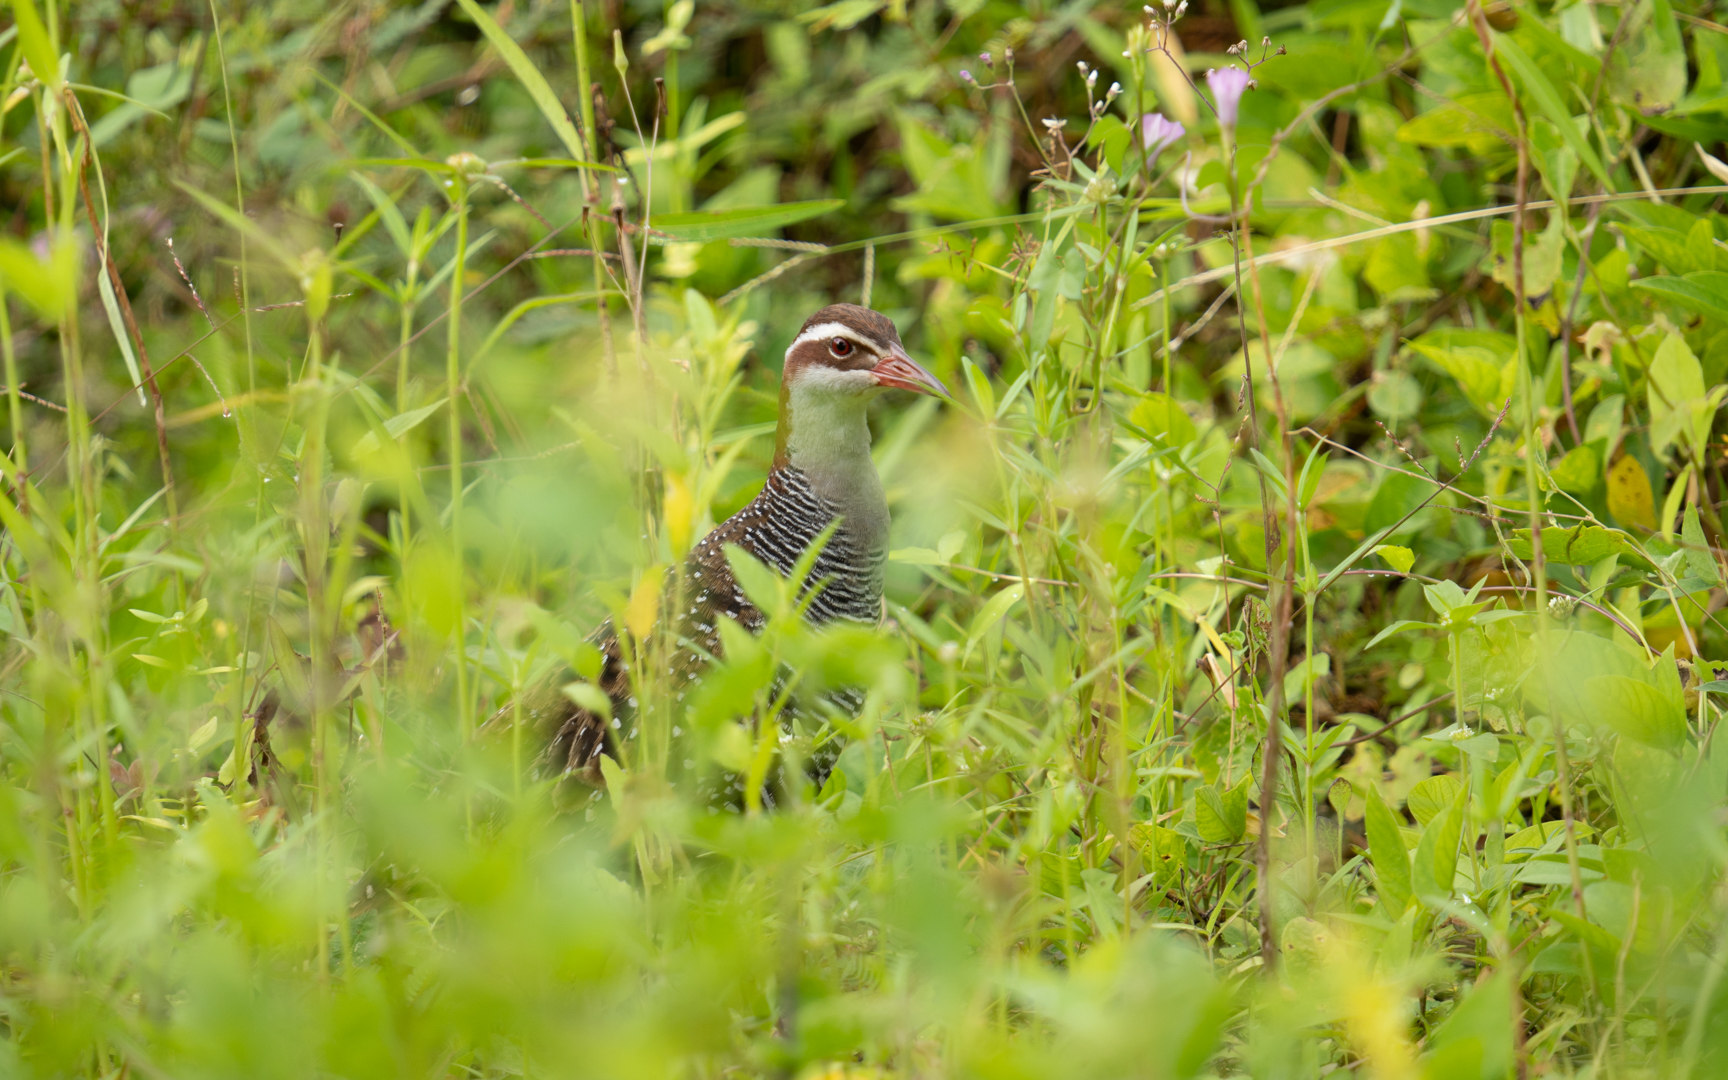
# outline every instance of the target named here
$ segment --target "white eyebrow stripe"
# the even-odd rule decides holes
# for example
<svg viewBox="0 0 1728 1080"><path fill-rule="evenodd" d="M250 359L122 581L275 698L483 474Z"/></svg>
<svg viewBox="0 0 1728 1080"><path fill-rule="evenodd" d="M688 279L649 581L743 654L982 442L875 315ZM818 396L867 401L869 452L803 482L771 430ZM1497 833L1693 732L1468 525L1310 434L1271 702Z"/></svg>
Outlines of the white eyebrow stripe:
<svg viewBox="0 0 1728 1080"><path fill-rule="evenodd" d="M878 356L883 355L880 347L875 343L861 337L851 328L839 323L828 322L815 325L802 332L787 349L788 358L792 351L802 344L811 341L836 337L842 337Z"/></svg>

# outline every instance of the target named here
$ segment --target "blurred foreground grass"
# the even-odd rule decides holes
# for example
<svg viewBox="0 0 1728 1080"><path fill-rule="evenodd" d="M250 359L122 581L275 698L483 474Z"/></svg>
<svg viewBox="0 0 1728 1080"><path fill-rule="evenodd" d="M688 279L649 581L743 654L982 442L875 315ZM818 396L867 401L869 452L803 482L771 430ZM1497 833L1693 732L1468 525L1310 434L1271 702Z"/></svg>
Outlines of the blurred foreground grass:
<svg viewBox="0 0 1728 1080"><path fill-rule="evenodd" d="M1709 1076L1728 1065L1727 749L1713 746L1723 693L1723 440L1715 424L1728 370L1728 164L1728 43L1710 5L1333 0L1262 10L1252 0L1141 13L1085 4L849 0L819 8L729 0L703 4L31 4L13 0L0 73L0 320L8 414L0 632L0 1074L26 1076L1203 1076ZM778 356L810 310L867 297L960 397L881 406L875 447L896 520L883 627L811 633L786 602L760 642L734 649L685 708L645 675L641 723L599 798L541 777L519 693L555 672L594 673L586 632L609 614L658 649L650 619L663 570L760 487L771 454ZM667 777L746 765L758 744L794 760L829 738L846 742L835 774L772 814L709 814ZM859 716L780 741L755 737L779 668L869 692ZM1253 62L1256 85L1240 98L1206 71Z"/></svg>

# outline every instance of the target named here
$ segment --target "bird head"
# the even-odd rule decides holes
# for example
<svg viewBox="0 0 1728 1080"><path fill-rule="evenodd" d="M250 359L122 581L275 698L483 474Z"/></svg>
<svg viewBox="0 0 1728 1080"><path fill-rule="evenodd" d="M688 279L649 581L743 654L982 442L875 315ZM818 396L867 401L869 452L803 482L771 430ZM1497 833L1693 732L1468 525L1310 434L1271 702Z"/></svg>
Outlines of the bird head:
<svg viewBox="0 0 1728 1080"><path fill-rule="evenodd" d="M903 389L945 398L949 393L940 381L906 353L893 322L882 314L857 305L837 304L823 308L809 318L787 351L782 384L789 390L814 395L867 398L884 389Z"/></svg>
<svg viewBox="0 0 1728 1080"><path fill-rule="evenodd" d="M893 321L878 313L853 304L833 304L813 314L787 350L781 385L781 410L777 436L776 465L792 464L810 474L845 475L859 463L870 465L870 435L865 417L867 402L885 389L904 389L941 397L949 396L945 386L905 352Z"/></svg>

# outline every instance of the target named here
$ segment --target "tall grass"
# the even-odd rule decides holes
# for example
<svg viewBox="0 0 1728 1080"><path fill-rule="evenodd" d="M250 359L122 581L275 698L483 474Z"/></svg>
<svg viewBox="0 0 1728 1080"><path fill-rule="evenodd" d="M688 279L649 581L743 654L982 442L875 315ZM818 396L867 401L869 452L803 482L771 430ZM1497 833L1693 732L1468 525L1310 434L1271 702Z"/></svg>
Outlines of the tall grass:
<svg viewBox="0 0 1728 1080"><path fill-rule="evenodd" d="M16 1L0 91L0 178L18 208L0 247L0 341L8 392L0 730L0 1070L8 1075L1297 1076L1712 1076L1728 1051L1719 682L1722 447L1714 428L1728 355L1715 120L1722 56L1706 13L1641 7L1085 11L841 4L781 20L740 6L675 4L654 19L606 8L174 8L172 20ZM726 658L686 695L659 676L676 643L655 619L666 569L757 489L771 452L776 356L810 309L865 293L958 393L953 401L884 402L873 426L896 523L882 626L811 629L787 581L744 573L770 623L758 638L725 626ZM606 617L625 630L639 709L595 791L537 769L547 695L593 703L599 656L585 635ZM774 808L714 814L693 795L703 776L786 774L831 742L839 765ZM781 723L786 692L863 689L861 711ZM717 56L761 46L742 98ZM1247 66L1260 83L1240 100L1205 70ZM1162 147L1141 116L1158 109L1187 131Z"/></svg>

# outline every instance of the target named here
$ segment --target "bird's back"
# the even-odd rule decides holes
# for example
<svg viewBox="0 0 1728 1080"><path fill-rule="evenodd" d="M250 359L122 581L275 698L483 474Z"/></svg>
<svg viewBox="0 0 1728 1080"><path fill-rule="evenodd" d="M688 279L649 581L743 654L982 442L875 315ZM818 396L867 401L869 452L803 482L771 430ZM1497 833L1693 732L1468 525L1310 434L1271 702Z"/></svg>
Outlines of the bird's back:
<svg viewBox="0 0 1728 1080"><path fill-rule="evenodd" d="M734 575L725 548L736 546L785 577L838 517L840 521L814 561L804 587L816 590L805 615L816 626L842 619L873 624L880 618L884 548L875 536L859 536L832 502L818 495L802 472L789 464L773 468L762 491L751 502L704 537L689 553L681 591L670 573L663 594L669 603L682 592L683 602L675 620L679 639L672 669L675 679L685 683L699 676L709 658L723 654L718 621L729 617L753 634L761 631L767 617L750 601ZM633 736L630 720L636 708L621 640L609 619L592 637L604 658L599 684L612 703L613 721L568 702L555 688L538 693L528 705L533 720L554 729L545 757L549 772L599 783L599 755L616 751L616 740Z"/></svg>

